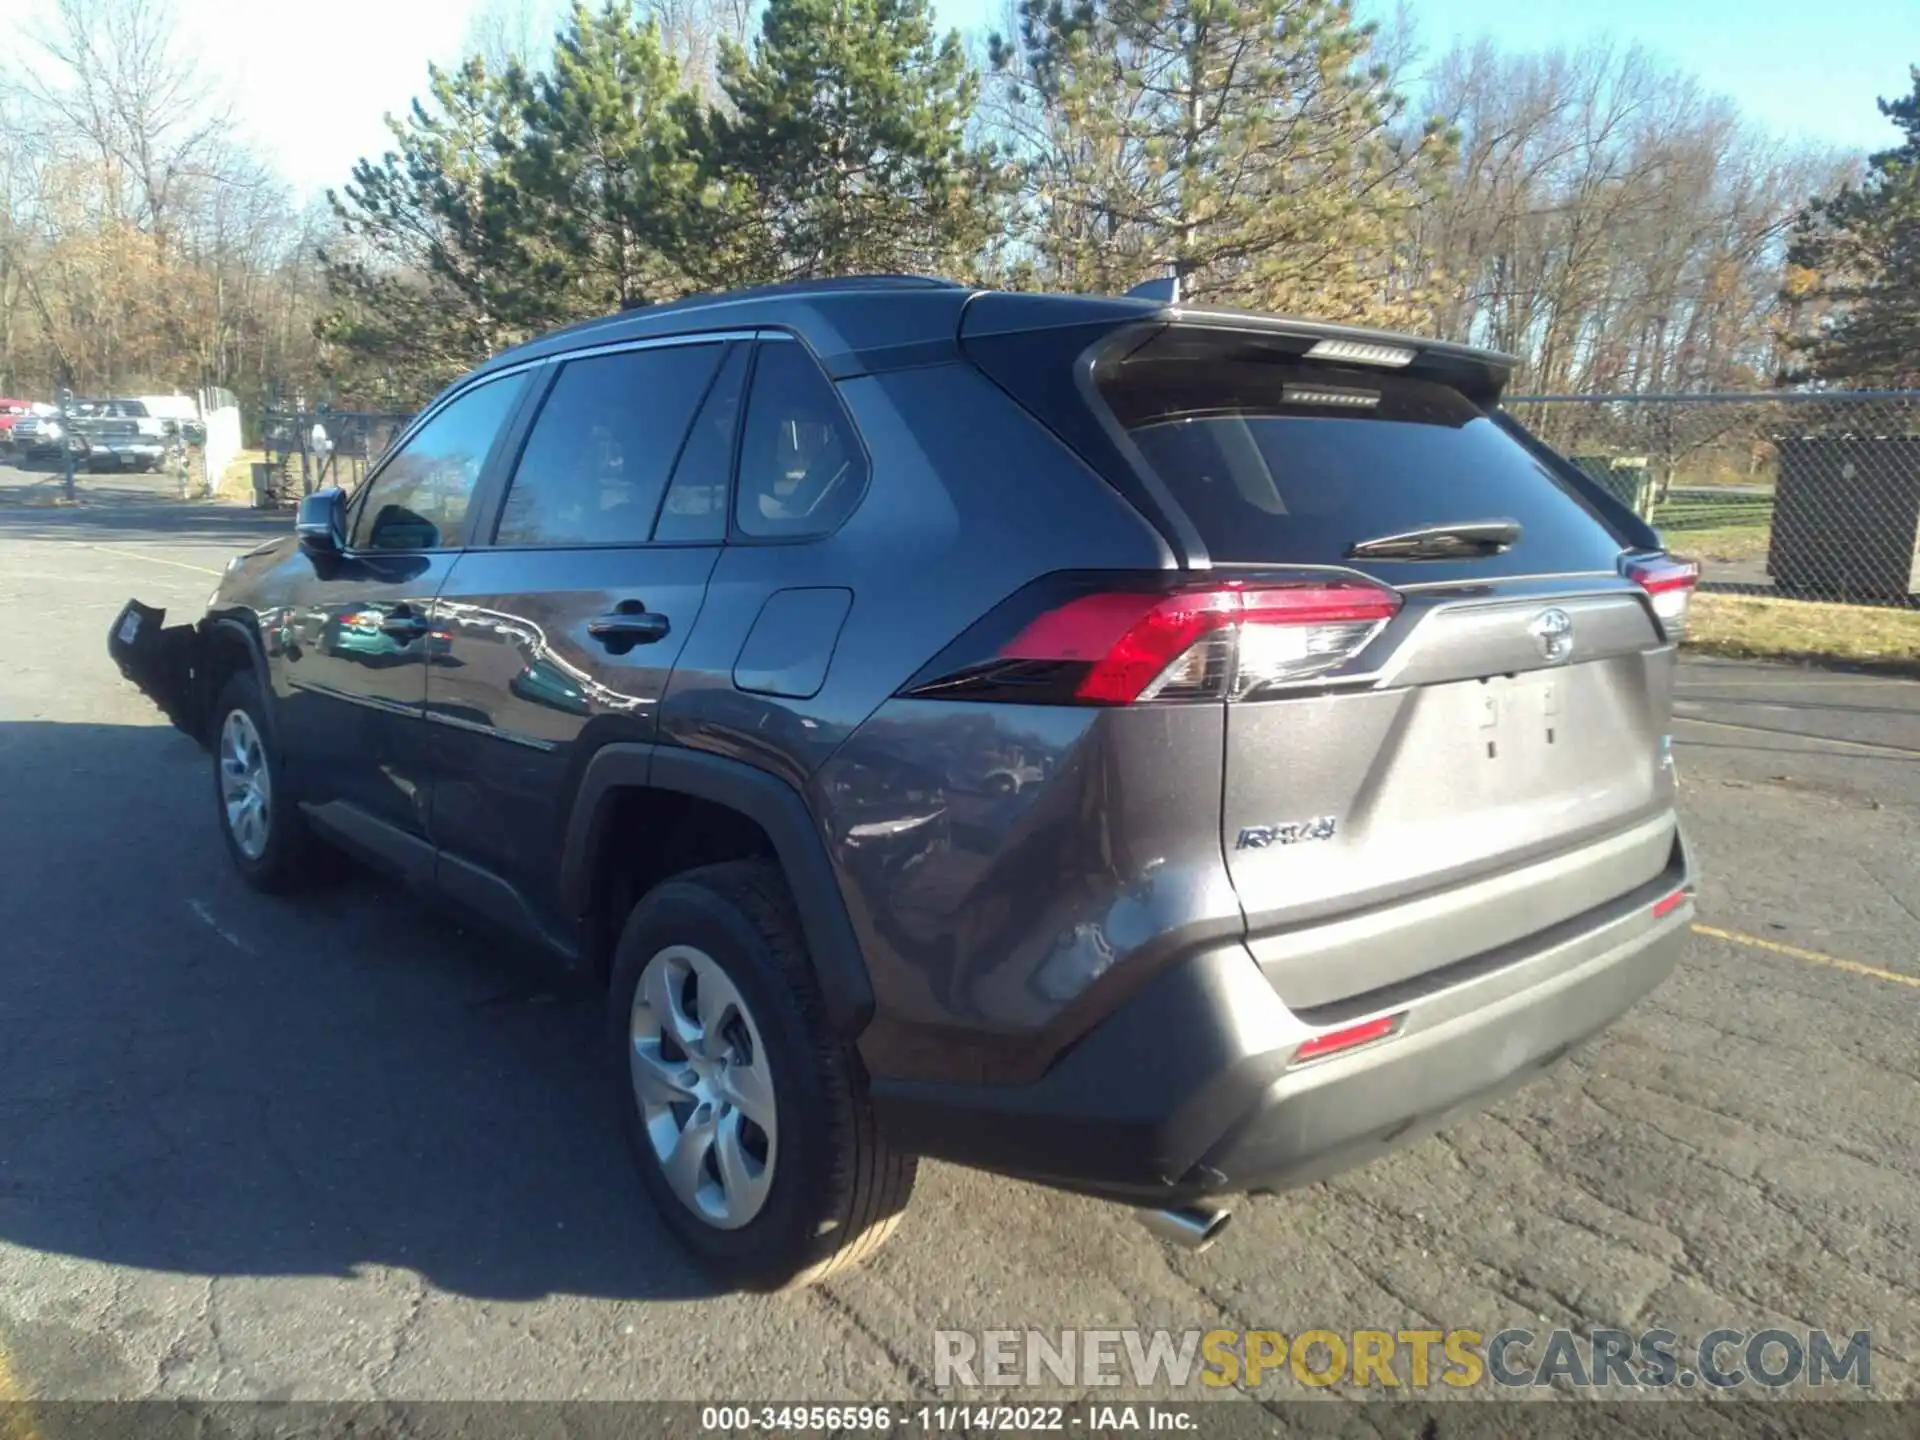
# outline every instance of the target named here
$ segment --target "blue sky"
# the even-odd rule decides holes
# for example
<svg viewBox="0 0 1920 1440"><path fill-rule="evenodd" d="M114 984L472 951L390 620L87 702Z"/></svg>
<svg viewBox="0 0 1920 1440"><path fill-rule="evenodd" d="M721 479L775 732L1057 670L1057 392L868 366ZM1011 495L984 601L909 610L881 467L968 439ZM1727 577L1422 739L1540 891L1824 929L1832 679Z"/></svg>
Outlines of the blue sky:
<svg viewBox="0 0 1920 1440"><path fill-rule="evenodd" d="M1601 37L1642 44L1696 73L1708 88L1732 97L1752 117L1777 131L1865 151L1890 144L1894 133L1873 108L1873 96L1906 93L1908 64L1920 62L1920 0L1406 0L1422 46L1435 53L1456 40L1490 36L1507 48L1538 49ZM237 123L250 139L274 157L297 188L314 191L344 179L355 157L383 147L382 112L402 109L420 88L427 61L456 56L474 10L503 0L327 0L323 6L269 0L174 0L184 40L196 47L235 96ZM935 0L943 22L964 28L990 25L1001 15L1003 0ZM35 23L47 0L0 0L0 35ZM1361 0L1384 16L1395 0ZM562 0L504 0L513 5L558 5Z"/></svg>
<svg viewBox="0 0 1920 1440"><path fill-rule="evenodd" d="M1709 90L1730 96L1753 118L1773 129L1862 150L1887 148L1897 133L1872 106L1874 96L1898 96L1911 90L1908 65L1920 63L1920 0L1411 0L1407 7L1423 45L1437 52L1455 40L1490 36L1507 49L1543 49L1601 36L1644 44L1696 74Z"/></svg>

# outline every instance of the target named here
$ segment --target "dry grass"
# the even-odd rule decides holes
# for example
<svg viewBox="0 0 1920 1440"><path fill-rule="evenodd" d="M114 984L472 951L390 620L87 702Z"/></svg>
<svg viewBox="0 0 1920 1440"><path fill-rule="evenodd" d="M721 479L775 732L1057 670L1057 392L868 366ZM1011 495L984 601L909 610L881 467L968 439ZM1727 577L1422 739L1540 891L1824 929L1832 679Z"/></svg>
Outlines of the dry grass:
<svg viewBox="0 0 1920 1440"><path fill-rule="evenodd" d="M263 449L242 449L228 464L216 482L215 493L218 498L250 503L253 495L251 469L252 463L268 461L269 457Z"/></svg>
<svg viewBox="0 0 1920 1440"><path fill-rule="evenodd" d="M1690 609L1686 647L1692 651L1738 657L1786 660L1815 664L1846 665L1920 676L1920 610L1887 608L1698 593Z"/></svg>

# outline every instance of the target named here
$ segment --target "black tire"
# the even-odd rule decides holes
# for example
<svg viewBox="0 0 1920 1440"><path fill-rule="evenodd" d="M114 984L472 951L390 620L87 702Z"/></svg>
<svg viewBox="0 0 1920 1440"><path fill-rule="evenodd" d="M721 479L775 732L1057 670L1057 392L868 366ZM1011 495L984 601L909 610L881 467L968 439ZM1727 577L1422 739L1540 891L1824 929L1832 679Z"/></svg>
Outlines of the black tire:
<svg viewBox="0 0 1920 1440"><path fill-rule="evenodd" d="M732 1287L761 1291L803 1287L861 1263L881 1247L897 1226L912 1192L917 1160L888 1146L878 1134L857 1056L830 1031L785 878L772 862L753 859L701 867L666 881L640 900L626 922L614 953L609 1001L610 1050L626 1136L645 1187L662 1218L706 1269ZM630 1017L641 976L652 957L673 945L695 946L719 966L754 1016L772 1073L778 1136L772 1179L761 1209L739 1229L722 1229L696 1214L672 1189L646 1130L630 1074Z"/></svg>
<svg viewBox="0 0 1920 1440"><path fill-rule="evenodd" d="M267 893L284 893L306 886L318 872L313 839L284 782L284 772L271 719L253 671L243 668L228 679L210 716L210 743L216 818L224 844L237 871L250 886ZM223 735L229 715L243 711L261 740L270 798L266 807L265 844L255 856L237 840L228 818L223 770Z"/></svg>

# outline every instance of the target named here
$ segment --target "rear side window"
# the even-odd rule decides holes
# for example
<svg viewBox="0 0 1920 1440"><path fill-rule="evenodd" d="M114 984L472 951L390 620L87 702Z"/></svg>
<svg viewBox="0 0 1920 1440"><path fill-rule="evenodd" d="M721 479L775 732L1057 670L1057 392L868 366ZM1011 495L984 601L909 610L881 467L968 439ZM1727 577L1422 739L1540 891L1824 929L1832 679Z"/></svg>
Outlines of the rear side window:
<svg viewBox="0 0 1920 1440"><path fill-rule="evenodd" d="M725 537L734 448L751 346L734 344L708 392L674 470L654 535L657 541L719 541Z"/></svg>
<svg viewBox="0 0 1920 1440"><path fill-rule="evenodd" d="M724 349L719 343L626 351L569 361L561 368L530 432L505 500L495 542L500 545L639 544L649 540L667 481Z"/></svg>
<svg viewBox="0 0 1920 1440"><path fill-rule="evenodd" d="M832 385L799 343L776 340L759 346L741 439L736 512L737 530L750 537L789 538L823 535L838 527L863 494L867 477L865 455Z"/></svg>
<svg viewBox="0 0 1920 1440"><path fill-rule="evenodd" d="M1491 520L1518 521L1522 538L1505 553L1468 559L1396 562L1424 578L1610 570L1621 543L1567 486L1464 395L1444 384L1390 372L1335 367L1289 359L1190 356L1125 362L1102 375L1099 386L1110 408L1198 530L1213 560L1226 563L1344 564L1356 543L1433 526Z"/></svg>

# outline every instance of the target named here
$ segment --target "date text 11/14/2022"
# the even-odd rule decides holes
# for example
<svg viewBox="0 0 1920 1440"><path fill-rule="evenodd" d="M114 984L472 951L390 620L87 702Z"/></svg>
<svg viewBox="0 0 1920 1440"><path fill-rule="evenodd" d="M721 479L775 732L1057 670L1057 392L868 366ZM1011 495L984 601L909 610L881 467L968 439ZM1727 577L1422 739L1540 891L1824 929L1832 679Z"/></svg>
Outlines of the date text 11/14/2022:
<svg viewBox="0 0 1920 1440"><path fill-rule="evenodd" d="M1017 1434L1077 1431L1098 1434L1120 1431L1191 1432L1199 1427L1192 1407L1140 1403L991 1405L954 1403L909 1405L710 1405L701 1409L700 1428L703 1434L874 1432L891 1431L941 1433L988 1431Z"/></svg>

